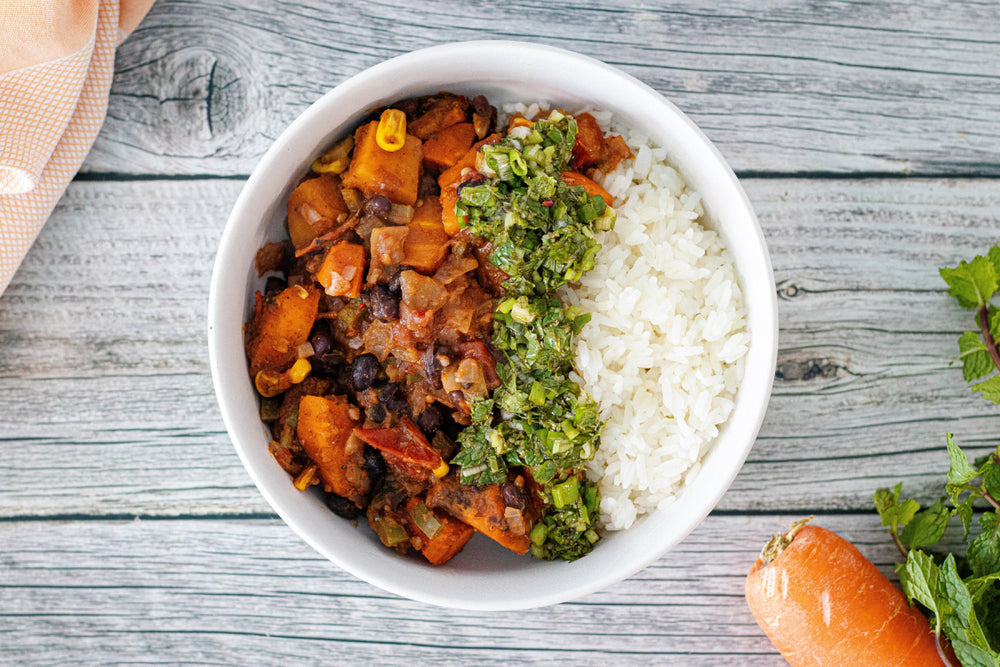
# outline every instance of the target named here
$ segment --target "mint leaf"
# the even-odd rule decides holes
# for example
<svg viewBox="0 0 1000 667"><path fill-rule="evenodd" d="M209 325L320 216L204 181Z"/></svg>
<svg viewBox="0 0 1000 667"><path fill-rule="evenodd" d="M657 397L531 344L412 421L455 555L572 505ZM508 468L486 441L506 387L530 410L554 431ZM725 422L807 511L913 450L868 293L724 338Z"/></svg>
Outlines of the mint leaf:
<svg viewBox="0 0 1000 667"><path fill-rule="evenodd" d="M964 379L968 382L988 375L995 369L987 347L978 334L974 332L968 331L962 334L958 342L960 351L959 358L962 362Z"/></svg>
<svg viewBox="0 0 1000 667"><path fill-rule="evenodd" d="M1000 374L998 374L988 380L971 386L972 390L980 393L983 398L995 404L1000 404Z"/></svg>
<svg viewBox="0 0 1000 667"><path fill-rule="evenodd" d="M950 514L949 510L945 507L941 498L931 506L916 513L903 530L900 536L902 542L911 547L924 547L932 545L938 542L944 534Z"/></svg>
<svg viewBox="0 0 1000 667"><path fill-rule="evenodd" d="M965 583L974 604L978 604L980 600L986 594L991 593L996 594L996 590L994 586L1000 579L1000 571L988 574L982 577L975 577L967 579Z"/></svg>
<svg viewBox="0 0 1000 667"><path fill-rule="evenodd" d="M900 584L903 591L911 603L916 600L926 607L934 614L936 634L940 632L941 615L939 609L939 597L938 593L940 569L934 562L932 557L923 551L914 549L909 552L905 563L900 574Z"/></svg>
<svg viewBox="0 0 1000 667"><path fill-rule="evenodd" d="M983 577L991 574L1000 571L1000 536L997 532L997 513L987 512L980 516L980 522L981 532L969 544L966 556L974 577Z"/></svg>
<svg viewBox="0 0 1000 667"><path fill-rule="evenodd" d="M947 476L948 486L960 486L966 484L978 476L979 472L971 466L966 455L954 441L952 433L946 433L946 444L951 464Z"/></svg>
<svg viewBox="0 0 1000 667"><path fill-rule="evenodd" d="M974 512L973 504L975 496L969 494L961 504L956 503L954 514L959 516L962 522L964 530L963 540L968 541L971 524ZM955 497L953 497L951 502L955 503Z"/></svg>
<svg viewBox="0 0 1000 667"><path fill-rule="evenodd" d="M997 273L1000 274L1000 244L996 244L988 251L987 256L992 262Z"/></svg>
<svg viewBox="0 0 1000 667"><path fill-rule="evenodd" d="M961 306L965 308L977 308L987 302L998 289L998 278L1000 272L991 257L976 256L971 262L962 261L956 268L941 268L938 272L949 286L948 294L956 298Z"/></svg>
<svg viewBox="0 0 1000 667"><path fill-rule="evenodd" d="M997 663L995 654L991 655L992 652L984 650L965 641L959 640L952 640L951 643L957 657L963 667L997 667Z"/></svg>
<svg viewBox="0 0 1000 667"><path fill-rule="evenodd" d="M892 490L885 488L878 489L873 498L875 506L880 515L882 524L895 532L897 528L905 526L909 523L920 508L919 503L912 499L907 499L900 503L899 499L902 483L898 483Z"/></svg>
<svg viewBox="0 0 1000 667"><path fill-rule="evenodd" d="M963 628L969 628L969 617L972 610L972 598L965 584L958 573L953 554L949 554L941 565L939 585L942 598L949 604L962 623Z"/></svg>

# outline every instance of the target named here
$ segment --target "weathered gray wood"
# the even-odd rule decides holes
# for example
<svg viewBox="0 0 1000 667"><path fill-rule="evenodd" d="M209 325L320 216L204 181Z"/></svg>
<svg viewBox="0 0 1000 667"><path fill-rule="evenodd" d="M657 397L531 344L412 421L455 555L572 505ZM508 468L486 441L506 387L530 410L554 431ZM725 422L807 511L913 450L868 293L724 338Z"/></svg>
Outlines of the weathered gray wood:
<svg viewBox="0 0 1000 667"><path fill-rule="evenodd" d="M75 664L143 663L254 664L425 664L462 665L484 663L718 665L725 653L742 665L784 665L754 622L743 599L743 578L769 535L785 528L794 516L744 518L712 516L675 550L629 580L571 603L524 612L484 613L446 610L400 599L347 575L317 555L279 521L108 521L0 523L0 663L43 665L69 661ZM849 538L888 575L898 554L872 515L821 516L815 521Z"/></svg>
<svg viewBox="0 0 1000 667"><path fill-rule="evenodd" d="M5 468L0 478L0 516L246 515L270 511L241 467L221 423L208 370L204 320L212 258L223 225L241 182L207 181L78 182L72 186L0 302L0 440ZM994 180L868 180L747 180L768 239L781 292L781 347L774 394L762 432L745 468L719 506L726 510L869 509L873 490L899 480L926 499L937 496L947 466L943 443L945 430L978 453L996 444L1000 410L971 395L950 360L969 317L945 295L936 269L982 251L998 239L1000 194Z"/></svg>
<svg viewBox="0 0 1000 667"><path fill-rule="evenodd" d="M689 113L740 171L789 173L882 172L905 174L1000 174L1000 41L1000 6L989 0L957 3L944 0L821 3L739 0L711 3L683 0L625 5L609 0L534 5L461 2L457 0L362 2L204 0L159 0L138 30L119 50L107 121L84 171L130 174L246 174L285 126L323 93L364 68L404 52L449 41L493 38L525 40L563 47L602 59L644 80Z"/></svg>

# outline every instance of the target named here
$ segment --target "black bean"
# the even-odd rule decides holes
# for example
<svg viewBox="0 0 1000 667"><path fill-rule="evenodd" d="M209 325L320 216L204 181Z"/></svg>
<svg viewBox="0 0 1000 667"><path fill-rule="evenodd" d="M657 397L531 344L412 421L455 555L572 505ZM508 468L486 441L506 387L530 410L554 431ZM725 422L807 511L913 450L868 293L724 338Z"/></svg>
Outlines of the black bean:
<svg viewBox="0 0 1000 667"><path fill-rule="evenodd" d="M364 202L363 209L366 214L380 218L385 220L391 211L391 202L385 195L375 195Z"/></svg>
<svg viewBox="0 0 1000 667"><path fill-rule="evenodd" d="M374 448L366 445L364 451L364 459L361 467L368 475L374 489L380 480L386 475L387 467L385 461L379 452Z"/></svg>
<svg viewBox="0 0 1000 667"><path fill-rule="evenodd" d="M384 421L387 415L386 409L381 403L376 403L366 410L368 419L374 422L380 423Z"/></svg>
<svg viewBox="0 0 1000 667"><path fill-rule="evenodd" d="M398 296L392 294L389 290L387 286L381 283L376 283L362 292L362 300L373 316L382 321L386 322L398 319L399 313L399 303Z"/></svg>
<svg viewBox="0 0 1000 667"><path fill-rule="evenodd" d="M441 410L435 402L427 406L424 411L420 413L417 418L417 424L425 434L430 435L436 432L441 428L443 421L443 415Z"/></svg>
<svg viewBox="0 0 1000 667"><path fill-rule="evenodd" d="M362 391L371 387L375 380L379 370L380 365L377 357L369 352L356 357L353 362L351 368L351 384L355 391Z"/></svg>
<svg viewBox="0 0 1000 667"><path fill-rule="evenodd" d="M401 393L401 388L398 383L386 382L378 387L377 395L380 402L385 403L387 402Z"/></svg>
<svg viewBox="0 0 1000 667"><path fill-rule="evenodd" d="M402 414L409 414L409 403L405 397L401 396L398 396L391 399L386 403L386 407L391 411Z"/></svg>
<svg viewBox="0 0 1000 667"><path fill-rule="evenodd" d="M525 507L526 501L523 489L513 482L507 481L501 487L501 496L506 506L521 510Z"/></svg>
<svg viewBox="0 0 1000 667"><path fill-rule="evenodd" d="M332 337L325 331L320 330L313 333L310 341L313 347L315 357L320 358L327 354L332 349Z"/></svg>
<svg viewBox="0 0 1000 667"><path fill-rule="evenodd" d="M360 512L353 502L336 494L331 493L326 495L326 504L334 513L346 519L353 519L357 517Z"/></svg>
<svg viewBox="0 0 1000 667"><path fill-rule="evenodd" d="M458 406L466 398L463 392L459 390L454 390L449 393L449 397L454 405Z"/></svg>

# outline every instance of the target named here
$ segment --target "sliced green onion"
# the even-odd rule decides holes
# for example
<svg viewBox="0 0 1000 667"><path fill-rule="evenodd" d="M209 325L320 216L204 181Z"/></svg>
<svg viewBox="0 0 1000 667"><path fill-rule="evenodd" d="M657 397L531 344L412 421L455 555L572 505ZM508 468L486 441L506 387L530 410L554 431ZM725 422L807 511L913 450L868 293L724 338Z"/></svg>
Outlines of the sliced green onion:
<svg viewBox="0 0 1000 667"><path fill-rule="evenodd" d="M545 541L548 532L548 528L543 522L538 522L532 529L529 534L529 538L532 544L540 547Z"/></svg>
<svg viewBox="0 0 1000 667"><path fill-rule="evenodd" d="M573 503L579 498L579 486L577 477L574 474L565 481L552 487L552 496L553 504L557 509Z"/></svg>

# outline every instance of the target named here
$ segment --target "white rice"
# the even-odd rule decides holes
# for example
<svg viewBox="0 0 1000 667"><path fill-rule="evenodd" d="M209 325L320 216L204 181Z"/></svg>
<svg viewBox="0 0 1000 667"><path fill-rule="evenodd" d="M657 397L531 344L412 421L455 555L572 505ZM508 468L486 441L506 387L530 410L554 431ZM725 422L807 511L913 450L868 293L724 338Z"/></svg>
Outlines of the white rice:
<svg viewBox="0 0 1000 667"><path fill-rule="evenodd" d="M621 163L616 171L597 179L614 197L618 215L615 229L603 235L595 268L584 275L579 285L562 291L561 298L593 314L578 338L576 354L578 377L573 378L598 402L605 425L599 450L588 466L588 474L597 481L602 498L600 525L606 530L628 529L640 515L673 504L681 488L695 478L722 425L733 411L735 393L743 377L744 359L750 341L743 298L732 261L718 234L699 223L704 211L699 197L670 165L665 151L652 145L646 136L612 124L609 114L591 111L605 130L623 136L636 158ZM538 107L519 105L503 109L531 117Z"/></svg>

